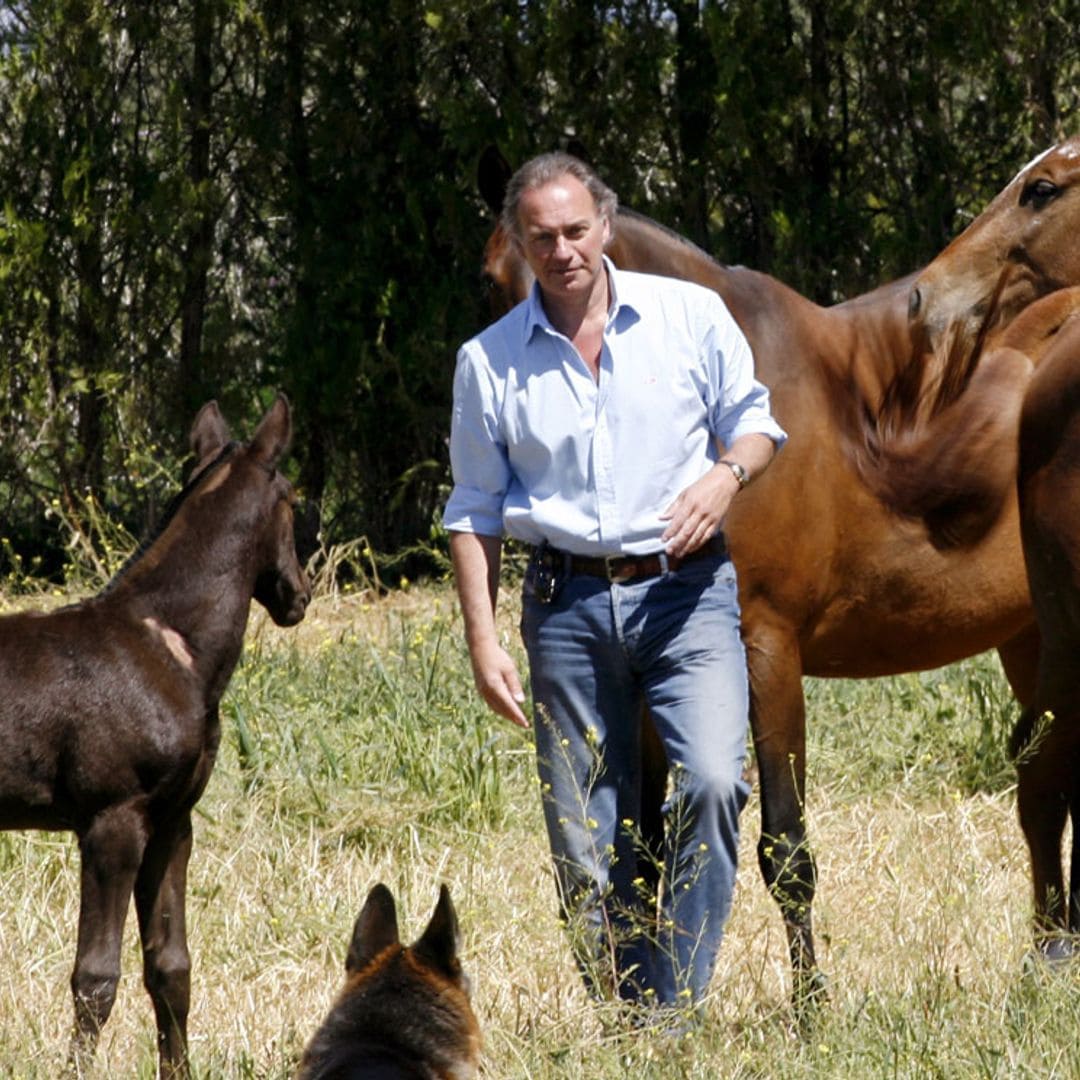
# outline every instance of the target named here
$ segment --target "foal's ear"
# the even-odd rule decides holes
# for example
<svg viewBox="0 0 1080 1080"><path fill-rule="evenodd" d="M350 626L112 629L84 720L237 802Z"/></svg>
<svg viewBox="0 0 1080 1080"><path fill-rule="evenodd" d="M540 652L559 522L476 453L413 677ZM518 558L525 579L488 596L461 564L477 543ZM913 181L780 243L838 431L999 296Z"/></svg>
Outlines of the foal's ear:
<svg viewBox="0 0 1080 1080"><path fill-rule="evenodd" d="M231 434L228 426L221 413L216 400L211 400L201 408L195 418L190 435L190 444L198 464L219 453L231 439Z"/></svg>
<svg viewBox="0 0 1080 1080"><path fill-rule="evenodd" d="M284 394L279 393L276 400L261 421L251 441L251 447L256 456L271 466L275 465L288 447L292 432L291 407Z"/></svg>
<svg viewBox="0 0 1080 1080"><path fill-rule="evenodd" d="M443 884L440 888L439 898L434 912L422 936L412 947L414 953L428 963L452 978L459 978L462 970L457 956L460 939L459 925L447 886Z"/></svg>
<svg viewBox="0 0 1080 1080"><path fill-rule="evenodd" d="M387 887L380 882L372 888L354 926L353 934L346 960L346 971L351 974L360 971L383 950L399 943L399 937L394 898Z"/></svg>

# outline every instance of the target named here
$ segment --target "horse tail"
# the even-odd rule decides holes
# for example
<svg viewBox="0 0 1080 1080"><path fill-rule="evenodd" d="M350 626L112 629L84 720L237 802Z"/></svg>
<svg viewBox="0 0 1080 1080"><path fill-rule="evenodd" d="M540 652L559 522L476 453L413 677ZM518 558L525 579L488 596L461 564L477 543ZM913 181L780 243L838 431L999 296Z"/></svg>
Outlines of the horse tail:
<svg viewBox="0 0 1080 1080"><path fill-rule="evenodd" d="M1032 366L1026 356L1013 348L998 348L982 356L963 389L925 419L908 425L879 423L879 413L864 406L854 410L855 437L846 436L846 455L865 487L896 515L924 521L931 541L938 548L967 547L979 541L992 526L1014 486L1017 457L1017 436L1023 389Z"/></svg>

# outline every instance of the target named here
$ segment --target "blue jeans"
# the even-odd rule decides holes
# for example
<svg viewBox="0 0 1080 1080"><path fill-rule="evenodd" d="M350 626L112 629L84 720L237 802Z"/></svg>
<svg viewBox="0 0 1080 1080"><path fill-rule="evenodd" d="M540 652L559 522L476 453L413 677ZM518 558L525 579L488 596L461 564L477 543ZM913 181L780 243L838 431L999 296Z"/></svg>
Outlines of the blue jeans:
<svg viewBox="0 0 1080 1080"><path fill-rule="evenodd" d="M582 972L593 992L668 1006L695 1004L707 990L729 911L735 882L739 815L750 790L742 777L748 714L747 668L740 632L735 569L728 558L709 554L658 576L616 585L585 573L568 577L551 604L538 601L526 576L521 629L529 659L539 777L560 900ZM670 772L665 810L665 846L659 897L647 894L636 867L640 847L641 721L643 704L648 707L667 754Z"/></svg>

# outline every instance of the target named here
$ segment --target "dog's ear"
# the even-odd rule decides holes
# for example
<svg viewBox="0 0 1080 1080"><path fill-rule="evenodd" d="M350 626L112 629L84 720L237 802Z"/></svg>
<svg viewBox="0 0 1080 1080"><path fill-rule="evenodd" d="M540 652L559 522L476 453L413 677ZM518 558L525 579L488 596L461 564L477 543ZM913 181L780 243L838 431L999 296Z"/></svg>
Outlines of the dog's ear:
<svg viewBox="0 0 1080 1080"><path fill-rule="evenodd" d="M346 960L346 971L351 974L361 970L385 949L399 943L399 938L395 902L389 889L380 883L372 888L354 926L353 934Z"/></svg>
<svg viewBox="0 0 1080 1080"><path fill-rule="evenodd" d="M457 956L460 942L459 925L447 885L442 884L440 890L438 902L426 929L420 939L413 945L412 950L420 959L454 979L461 978L461 966Z"/></svg>

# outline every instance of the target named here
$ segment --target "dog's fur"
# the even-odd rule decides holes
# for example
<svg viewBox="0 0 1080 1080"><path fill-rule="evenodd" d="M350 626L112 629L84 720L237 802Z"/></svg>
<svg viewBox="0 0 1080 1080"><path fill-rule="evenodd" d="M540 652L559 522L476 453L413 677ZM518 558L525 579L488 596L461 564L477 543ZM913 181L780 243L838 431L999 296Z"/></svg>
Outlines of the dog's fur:
<svg viewBox="0 0 1080 1080"><path fill-rule="evenodd" d="M426 930L411 947L400 944L394 898L385 884L373 887L356 921L346 961L347 980L344 989L304 1053L296 1080L470 1080L476 1075L480 1046L479 1028L469 1000L469 986L458 959L459 928L447 886L441 886L438 902Z"/></svg>

